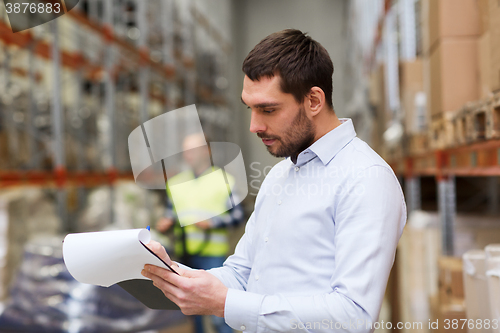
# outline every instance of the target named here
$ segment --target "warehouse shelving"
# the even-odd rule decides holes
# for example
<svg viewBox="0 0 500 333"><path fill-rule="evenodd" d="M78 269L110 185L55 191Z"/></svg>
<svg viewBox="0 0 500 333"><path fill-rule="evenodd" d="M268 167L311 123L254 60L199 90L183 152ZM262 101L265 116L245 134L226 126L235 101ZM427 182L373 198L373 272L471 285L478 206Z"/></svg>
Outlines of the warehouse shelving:
<svg viewBox="0 0 500 333"><path fill-rule="evenodd" d="M12 34L4 11L0 17L0 44L14 52L27 52L51 67L51 71L42 70L38 72L31 63L22 68L12 67L6 68L12 79L19 77L28 78L30 90L38 83L51 77L52 90L49 102L50 110L46 113L52 128L42 135L33 125L34 111L25 110L24 126L17 125L9 129L9 135L15 132L16 148L27 136L33 150L39 148L40 139L60 145L51 151L52 157L45 156L45 164L31 163L17 164L17 158L10 161L8 168L0 166L0 189L22 185L39 186L57 189L58 206L61 216L66 216L66 188L74 186L84 189L104 185L112 186L117 179L133 179L128 158L126 142L127 134L140 124L163 112L194 103L227 109L226 96L198 82L196 51L193 46L196 29L203 29L218 46L216 51L227 56L231 46L192 1L158 0L147 2L135 0L116 1L106 0L85 0L60 19L67 22L63 29L57 27L59 19L45 24L50 27L51 33L40 34L40 28ZM101 153L95 150L98 138L98 120L107 122ZM68 78L75 87L70 104L62 100L61 89L68 89ZM116 22L117 12L125 10L126 5L136 10L120 16L132 22ZM131 26L139 30L139 38L126 38L125 33ZM86 119L79 116L81 109L90 109L91 118ZM7 120L14 115L14 110L6 110L2 116ZM77 119L78 128L72 128L70 118L74 114ZM65 139L71 139L74 145L69 151L65 143ZM75 39L72 43L73 47L68 47L68 39ZM122 112L119 118L116 111L119 106ZM67 165L70 156L74 161ZM160 13L164 19L157 20ZM103 6L98 11L98 2ZM168 136L167 140L177 140ZM84 2L88 10L84 11ZM139 103L130 103L131 99Z"/></svg>
<svg viewBox="0 0 500 333"><path fill-rule="evenodd" d="M453 237L454 218L456 214L456 199L457 195L454 183L456 177L491 177L492 184L496 184L495 177L500 177L500 139L496 138L499 119L495 116L498 109L498 101L500 94L491 94L488 98L478 101L470 102L463 108L447 117L451 119L446 127L442 129L444 133L439 133L438 139L433 144L449 146L441 149L419 149L424 151L417 154L408 154L394 158L389 156L388 161L395 173L405 178L406 184L406 195L410 212L419 208L420 185L419 178L427 176L435 177L437 185L438 208L442 219L442 233L443 253L452 256L454 252ZM497 198L495 186L491 186L493 197ZM432 131L428 133L431 138L436 137L436 133ZM498 206L498 202L493 204Z"/></svg>
<svg viewBox="0 0 500 333"><path fill-rule="evenodd" d="M350 1L349 25L347 30L351 40L348 56L347 70L350 72L345 85L345 94L357 111L352 117L358 130L366 122L372 123L365 138L390 165L404 188L409 220L388 288L393 322L400 320L427 319L432 315L446 318L455 315L459 319L466 315L457 307L456 312L441 307L447 301L438 301L438 297L426 300L420 291L434 297L438 291L438 277L433 272L439 267L437 256L460 256L462 249L483 246L478 235L469 230L466 236L463 228L484 228L481 220L489 220L493 231L500 212L500 93L491 73L498 73L498 52L496 57L492 51L500 49L490 40L498 41L498 3L488 0L457 1L455 3L440 0ZM407 262L414 259L403 248L417 256L424 256L430 265L429 248L437 243L436 262L431 266L414 265L416 271L428 270L424 277L426 281L404 273L413 264ZM438 46L457 40L466 40L470 42L464 52L448 52L445 58L443 49ZM407 290L418 283L432 288L420 290ZM499 242L498 233L482 238L492 242ZM428 237L429 224L432 215L433 238ZM439 280L439 290L448 287Z"/></svg>
<svg viewBox="0 0 500 333"><path fill-rule="evenodd" d="M63 172L39 171L0 171L0 188L4 188L27 185L31 186L54 187L67 185L72 186L80 186L88 188L96 186L100 186L106 184L112 184L117 180L134 180L132 173L124 172L118 172L114 169L113 171L103 172Z"/></svg>
<svg viewBox="0 0 500 333"><path fill-rule="evenodd" d="M401 160L388 161L391 166L398 175L404 176L406 184L406 197L410 212L420 208L420 186L419 177L428 176L435 177L438 185L438 207L442 220L442 235L443 253L447 255L453 255L454 251L453 240L453 233L454 217L456 213L456 192L454 184L455 177L471 177L475 176L494 177L500 176L500 140L488 140L485 141L442 150L431 151L427 153L413 156L408 156Z"/></svg>
<svg viewBox="0 0 500 333"><path fill-rule="evenodd" d="M418 155L406 157L402 160L389 161L389 163L398 174L403 174L407 177L422 176L434 176L438 177L449 176L500 176L500 139L489 140L447 149L434 151Z"/></svg>

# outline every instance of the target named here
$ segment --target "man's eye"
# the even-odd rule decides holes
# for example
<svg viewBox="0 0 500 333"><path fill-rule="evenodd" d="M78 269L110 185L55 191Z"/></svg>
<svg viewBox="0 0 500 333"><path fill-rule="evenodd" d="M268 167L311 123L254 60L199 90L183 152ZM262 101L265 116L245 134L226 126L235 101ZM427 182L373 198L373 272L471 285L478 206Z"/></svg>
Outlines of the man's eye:
<svg viewBox="0 0 500 333"><path fill-rule="evenodd" d="M263 112L266 113L271 113L275 111L274 109L264 109Z"/></svg>

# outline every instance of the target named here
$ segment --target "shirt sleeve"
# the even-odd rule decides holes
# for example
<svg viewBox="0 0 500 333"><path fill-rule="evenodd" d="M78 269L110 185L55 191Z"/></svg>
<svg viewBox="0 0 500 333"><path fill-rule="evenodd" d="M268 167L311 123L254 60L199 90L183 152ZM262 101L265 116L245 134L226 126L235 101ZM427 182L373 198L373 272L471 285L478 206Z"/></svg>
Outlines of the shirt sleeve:
<svg viewBox="0 0 500 333"><path fill-rule="evenodd" d="M332 207L332 218L335 225L335 269L330 281L331 292L323 294L302 296L270 295L262 295L245 291L244 285L247 280L252 262L243 256L249 252L250 243L245 239L236 256L225 264L224 271L219 271L221 278L229 288L225 305L225 322L234 329L249 332L374 332L373 324L377 321L389 274L394 261L396 248L406 220L406 209L402 192L398 180L386 166L373 166L367 169L364 177L357 177ZM235 288L231 276L235 273L234 281L241 282L240 288ZM297 286L298 290L305 286Z"/></svg>

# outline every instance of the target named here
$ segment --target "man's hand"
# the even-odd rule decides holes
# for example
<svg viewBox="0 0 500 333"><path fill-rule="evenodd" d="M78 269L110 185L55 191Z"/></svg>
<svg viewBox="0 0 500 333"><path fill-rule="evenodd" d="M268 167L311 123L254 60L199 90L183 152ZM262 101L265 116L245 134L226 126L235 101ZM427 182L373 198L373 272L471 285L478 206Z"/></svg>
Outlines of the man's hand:
<svg viewBox="0 0 500 333"><path fill-rule="evenodd" d="M225 301L228 289L213 275L203 270L186 270L179 268L175 270L181 275L179 276L166 269L156 266L147 264L144 268L141 273L146 277L151 279L156 287L163 291L166 297L179 306L183 314L188 315L215 315L220 317L224 317L224 313Z"/></svg>
<svg viewBox="0 0 500 333"><path fill-rule="evenodd" d="M175 221L171 218L163 217L156 223L156 229L161 233L163 233L167 231L173 226L174 222Z"/></svg>
<svg viewBox="0 0 500 333"><path fill-rule="evenodd" d="M170 266L174 266L178 267L178 265L177 264L172 262L165 249L161 244L155 241L151 241L145 245L161 259Z"/></svg>

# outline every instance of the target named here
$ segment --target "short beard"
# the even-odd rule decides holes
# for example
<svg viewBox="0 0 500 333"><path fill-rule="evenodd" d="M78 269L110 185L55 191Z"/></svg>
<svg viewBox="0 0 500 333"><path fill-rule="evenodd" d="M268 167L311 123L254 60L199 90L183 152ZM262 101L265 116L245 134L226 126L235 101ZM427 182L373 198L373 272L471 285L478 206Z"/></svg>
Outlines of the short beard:
<svg viewBox="0 0 500 333"><path fill-rule="evenodd" d="M315 127L313 122L307 118L304 107L300 107L299 112L292 122L286 133L281 137L273 137L282 144L275 152L271 152L271 146L266 147L270 154L276 157L291 157L295 160L299 154L310 146L314 142L315 134ZM258 137L266 137L264 133Z"/></svg>

